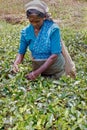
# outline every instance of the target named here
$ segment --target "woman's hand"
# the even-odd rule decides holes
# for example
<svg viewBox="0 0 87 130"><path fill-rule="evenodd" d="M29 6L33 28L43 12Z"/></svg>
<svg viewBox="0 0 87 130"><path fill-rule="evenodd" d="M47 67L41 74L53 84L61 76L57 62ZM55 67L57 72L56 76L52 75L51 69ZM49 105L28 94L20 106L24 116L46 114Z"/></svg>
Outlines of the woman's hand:
<svg viewBox="0 0 87 130"><path fill-rule="evenodd" d="M73 61L71 62L66 62L65 65L65 71L66 75L68 75L73 78L77 77L76 76L76 70L74 62Z"/></svg>
<svg viewBox="0 0 87 130"><path fill-rule="evenodd" d="M15 73L19 72L18 64L13 64L12 72Z"/></svg>
<svg viewBox="0 0 87 130"><path fill-rule="evenodd" d="M20 71L19 70L18 65L23 61L24 55L22 54L18 54L15 61L13 65L12 72L16 73Z"/></svg>
<svg viewBox="0 0 87 130"><path fill-rule="evenodd" d="M37 76L33 70L32 72L31 72L25 76L28 80L35 80L39 74Z"/></svg>

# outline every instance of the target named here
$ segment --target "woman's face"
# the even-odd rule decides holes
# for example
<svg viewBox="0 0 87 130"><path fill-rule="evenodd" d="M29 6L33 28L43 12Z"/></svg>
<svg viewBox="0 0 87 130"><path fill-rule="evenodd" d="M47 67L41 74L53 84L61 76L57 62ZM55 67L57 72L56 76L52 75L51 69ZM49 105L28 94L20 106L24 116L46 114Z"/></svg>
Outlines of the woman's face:
<svg viewBox="0 0 87 130"><path fill-rule="evenodd" d="M29 19L29 22L33 25L34 29L38 29L39 30L43 23L44 19L44 18L39 17L36 15L30 15L28 19Z"/></svg>

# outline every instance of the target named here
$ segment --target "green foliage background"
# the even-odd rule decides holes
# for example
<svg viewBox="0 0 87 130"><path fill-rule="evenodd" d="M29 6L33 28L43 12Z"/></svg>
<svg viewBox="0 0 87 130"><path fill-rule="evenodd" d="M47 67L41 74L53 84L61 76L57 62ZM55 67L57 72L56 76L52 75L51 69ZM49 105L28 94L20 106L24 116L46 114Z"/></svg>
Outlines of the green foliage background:
<svg viewBox="0 0 87 130"><path fill-rule="evenodd" d="M1 20L0 23L0 130L87 130L87 36L86 23L84 23L84 28L82 23L78 24L74 25L73 27L72 24L68 24L66 23L67 17L71 14L65 15L63 15L62 20L64 17L64 22L60 23L62 37L76 65L77 73L76 79L71 79L70 77L62 76L59 80L55 80L47 78L41 77L40 76L34 81L29 81L25 79L25 74L32 70L32 68L30 56L30 52L27 52L23 64L19 65L20 71L18 74L14 75L11 72L12 65L16 56L18 48L19 43L20 31L27 23L25 22L22 24L15 24L13 25ZM60 9L60 15L62 16L63 9ZM52 15L57 19L57 14L54 16L54 14ZM80 27L80 29L76 28L76 26L77 25Z"/></svg>

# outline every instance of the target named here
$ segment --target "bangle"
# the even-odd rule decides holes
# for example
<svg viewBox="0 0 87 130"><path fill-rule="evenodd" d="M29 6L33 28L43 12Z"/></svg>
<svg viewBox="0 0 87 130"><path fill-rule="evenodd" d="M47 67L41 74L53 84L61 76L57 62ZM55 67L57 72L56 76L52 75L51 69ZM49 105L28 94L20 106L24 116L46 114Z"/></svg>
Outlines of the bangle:
<svg viewBox="0 0 87 130"><path fill-rule="evenodd" d="M36 78L34 74L34 72L32 72L32 77L35 79Z"/></svg>

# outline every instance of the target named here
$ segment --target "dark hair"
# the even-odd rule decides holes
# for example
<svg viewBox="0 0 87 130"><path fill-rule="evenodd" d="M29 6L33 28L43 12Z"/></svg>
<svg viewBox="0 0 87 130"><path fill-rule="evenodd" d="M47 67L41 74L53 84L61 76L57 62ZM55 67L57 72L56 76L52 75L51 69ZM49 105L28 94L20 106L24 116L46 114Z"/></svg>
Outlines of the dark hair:
<svg viewBox="0 0 87 130"><path fill-rule="evenodd" d="M35 9L30 9L26 11L27 19L30 15L35 14L39 17L43 18L47 15Z"/></svg>

